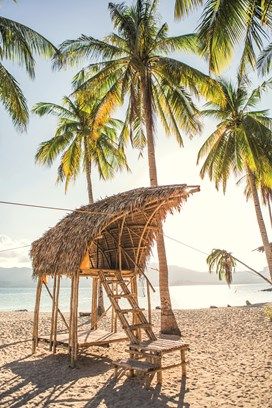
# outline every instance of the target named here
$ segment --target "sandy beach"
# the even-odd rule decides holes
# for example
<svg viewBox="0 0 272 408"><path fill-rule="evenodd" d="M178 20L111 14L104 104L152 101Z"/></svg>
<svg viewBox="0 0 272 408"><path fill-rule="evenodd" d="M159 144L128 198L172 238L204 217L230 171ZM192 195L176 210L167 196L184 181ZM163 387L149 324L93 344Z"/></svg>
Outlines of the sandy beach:
<svg viewBox="0 0 272 408"><path fill-rule="evenodd" d="M0 312L0 399L2 407L125 407L169 407L204 408L223 407L272 408L272 323L264 316L262 307L227 308L175 311L185 341L190 343L188 374L186 381L181 381L180 369L175 369L164 372L161 390L154 381L150 390L146 390L138 379L128 379L124 376L116 382L112 377L113 371L110 366L110 362L125 355L126 343L112 345L109 349L93 347L81 355L76 369L69 368L67 356L63 350L59 349L56 355L49 354L46 346L41 344L36 355L31 357L31 335L33 314L29 312ZM49 314L42 314L41 329L45 334L49 329ZM159 312L154 311L153 323L158 332ZM103 324L107 326L107 320Z"/></svg>

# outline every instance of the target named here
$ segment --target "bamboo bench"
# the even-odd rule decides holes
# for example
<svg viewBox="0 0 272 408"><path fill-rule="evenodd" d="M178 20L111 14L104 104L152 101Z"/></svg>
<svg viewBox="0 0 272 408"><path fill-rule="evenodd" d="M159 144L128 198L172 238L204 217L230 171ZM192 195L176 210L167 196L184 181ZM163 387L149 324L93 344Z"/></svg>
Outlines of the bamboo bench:
<svg viewBox="0 0 272 408"><path fill-rule="evenodd" d="M144 377L148 388L155 374L157 374L157 383L162 384L162 371L168 370L177 367L182 367L182 377L186 377L186 366L187 362L185 356L186 353L189 349L189 345L179 340L170 340L161 338L161 339L145 341L138 344L129 344L129 350L130 358L119 360L112 363L115 370L115 377L118 378L119 376L128 372L130 377L139 374ZM162 365L163 355L178 351L180 352L180 362L166 366ZM144 361L140 360L144 359Z"/></svg>

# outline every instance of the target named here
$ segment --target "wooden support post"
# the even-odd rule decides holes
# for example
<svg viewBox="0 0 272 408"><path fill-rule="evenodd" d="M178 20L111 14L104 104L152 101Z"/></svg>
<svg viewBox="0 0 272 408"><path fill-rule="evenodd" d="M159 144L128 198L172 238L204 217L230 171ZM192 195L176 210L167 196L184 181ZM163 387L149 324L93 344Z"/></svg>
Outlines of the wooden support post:
<svg viewBox="0 0 272 408"><path fill-rule="evenodd" d="M181 359L182 373L182 377L186 377L187 373L186 366L186 357L185 350L183 349L180 350L181 355Z"/></svg>
<svg viewBox="0 0 272 408"><path fill-rule="evenodd" d="M134 298L137 302L138 304L138 293L137 280L137 276L133 276L131 279L131 292ZM140 323L138 315L134 314L133 315L133 324L137 324ZM138 329L136 330L137 334L136 336L139 341L141 341L141 329Z"/></svg>
<svg viewBox="0 0 272 408"><path fill-rule="evenodd" d="M92 329L97 329L97 309L98 291L98 278L94 277L93 279L92 290L92 305L91 322L91 326L94 328Z"/></svg>
<svg viewBox="0 0 272 408"><path fill-rule="evenodd" d="M57 331L58 313L59 296L60 286L60 275L58 275L56 285L56 296L54 310L54 316L53 335L53 354L57 353L56 352L57 336Z"/></svg>
<svg viewBox="0 0 272 408"><path fill-rule="evenodd" d="M73 304L74 288L74 277L71 277L71 281L70 298L70 307L69 324L69 349L68 347L69 354L71 357L71 353L72 337L72 333L73 317L72 308Z"/></svg>
<svg viewBox="0 0 272 408"><path fill-rule="evenodd" d="M38 333L39 319L40 303L42 288L42 279L40 276L38 279L36 290L36 296L34 314L33 330L32 347L32 353L33 355L36 351L36 350L38 343Z"/></svg>
<svg viewBox="0 0 272 408"><path fill-rule="evenodd" d="M117 331L117 314L115 311L114 314L113 329L114 333L118 332ZM118 291L118 285L119 284L115 283L115 292L117 295Z"/></svg>
<svg viewBox="0 0 272 408"><path fill-rule="evenodd" d="M162 357L159 355L157 355L155 359L155 363L157 366L159 370L157 373L157 382L158 384L162 384L162 370L159 369L162 367Z"/></svg>
<svg viewBox="0 0 272 408"><path fill-rule="evenodd" d="M78 338L77 334L78 318L78 299L79 277L79 272L78 272L74 275L73 280L73 295L71 305L71 317L72 315L71 324L71 350L70 355L71 367L75 367L75 365L77 358Z"/></svg>
<svg viewBox="0 0 272 408"><path fill-rule="evenodd" d="M66 319L65 319L63 314L62 313L58 307L58 312L60 316L68 331L69 331L69 325L67 324ZM47 292L52 300L53 300L53 297L46 283L45 282L43 283L47 291Z"/></svg>
<svg viewBox="0 0 272 408"><path fill-rule="evenodd" d="M53 334L54 328L55 310L56 293L56 289L57 275L54 276L53 291L52 305L51 318L51 322L50 337L49 350L52 351L53 343Z"/></svg>
<svg viewBox="0 0 272 408"><path fill-rule="evenodd" d="M114 332L114 324L115 312L114 308L112 308L111 319L111 332ZM114 283L111 284L112 292L115 293L114 290Z"/></svg>
<svg viewBox="0 0 272 408"><path fill-rule="evenodd" d="M152 315L151 304L150 287L149 283L146 279L147 294L148 308L148 321L151 325L152 323Z"/></svg>

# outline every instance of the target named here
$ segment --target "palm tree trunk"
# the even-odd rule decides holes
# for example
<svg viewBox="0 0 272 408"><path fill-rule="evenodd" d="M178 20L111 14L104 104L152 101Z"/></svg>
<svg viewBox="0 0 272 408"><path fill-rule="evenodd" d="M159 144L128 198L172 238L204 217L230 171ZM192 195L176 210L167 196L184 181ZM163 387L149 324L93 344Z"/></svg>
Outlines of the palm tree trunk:
<svg viewBox="0 0 272 408"><path fill-rule="evenodd" d="M169 288L168 275L168 269L162 225L160 225L157 240L157 248L159 263L159 284L161 307L161 334L174 334L179 335L181 334L174 314L172 310ZM152 112L152 93L150 76L147 73L142 80L142 92L144 108L146 131L148 155L149 172L150 182L150 186L158 186L155 151L154 140L154 132Z"/></svg>
<svg viewBox="0 0 272 408"><path fill-rule="evenodd" d="M266 257L267 259L268 267L271 279L272 281L272 252L267 233L261 209L260 202L257 190L255 177L251 170L247 167L248 178L252 194L253 199L258 223Z"/></svg>
<svg viewBox="0 0 272 408"><path fill-rule="evenodd" d="M271 203L270 199L271 201L270 193L269 196L267 198L267 202L269 214L271 227L272 227L272 214Z"/></svg>
<svg viewBox="0 0 272 408"><path fill-rule="evenodd" d="M88 156L88 144L86 136L84 139L85 155L85 170L87 183L87 187L89 202L89 204L93 204L94 202L93 196L92 179L91 180L92 164L90 159ZM97 313L98 317L102 315L105 311L103 293L102 285L101 284L99 280L98 289L98 300Z"/></svg>
<svg viewBox="0 0 272 408"><path fill-rule="evenodd" d="M87 188L89 203L90 204L94 203L93 194L92 186L91 173L91 163L87 158L86 161L86 168L85 172L86 174Z"/></svg>

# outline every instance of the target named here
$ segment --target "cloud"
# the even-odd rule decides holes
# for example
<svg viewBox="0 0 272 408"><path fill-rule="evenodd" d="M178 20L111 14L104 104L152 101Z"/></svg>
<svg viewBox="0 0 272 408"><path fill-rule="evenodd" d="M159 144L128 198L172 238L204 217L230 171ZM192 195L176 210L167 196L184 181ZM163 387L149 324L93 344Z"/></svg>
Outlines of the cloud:
<svg viewBox="0 0 272 408"><path fill-rule="evenodd" d="M15 267L31 267L31 262L29 257L29 253L30 247L22 248L9 251L1 252L3 250L21 247L29 244L28 240L22 239L14 239L6 235L0 234L0 267L6 267L4 268Z"/></svg>

